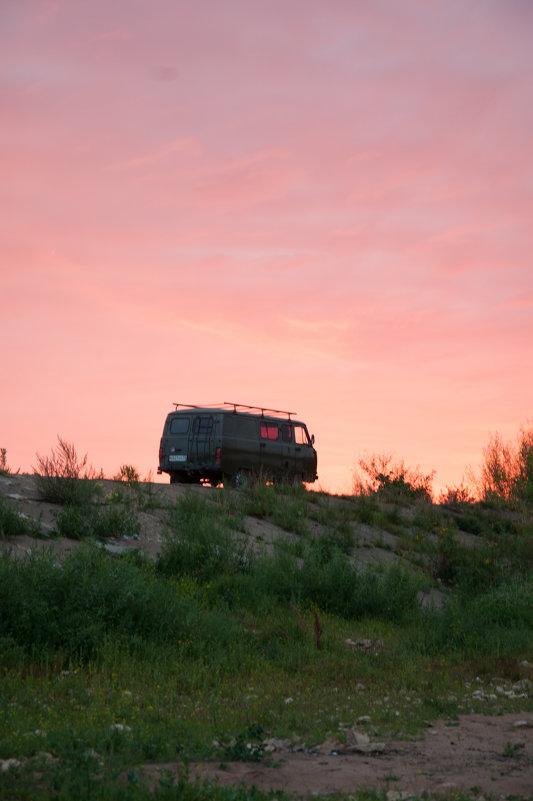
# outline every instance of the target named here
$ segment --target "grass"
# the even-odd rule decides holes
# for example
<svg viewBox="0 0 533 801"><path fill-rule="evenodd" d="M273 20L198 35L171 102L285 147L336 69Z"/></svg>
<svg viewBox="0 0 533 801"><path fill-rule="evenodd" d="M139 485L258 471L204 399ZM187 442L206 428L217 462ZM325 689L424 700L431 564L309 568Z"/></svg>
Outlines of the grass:
<svg viewBox="0 0 533 801"><path fill-rule="evenodd" d="M88 542L60 562L48 550L0 559L0 759L16 758L19 764L0 776L0 798L146 799L151 798L230 799L267 798L257 791L201 785L186 775L176 788L167 776L155 791L143 783L141 765L151 762L263 758L263 737L297 738L309 746L339 735L364 715L375 738L418 737L430 721L443 716L450 720L473 710L492 714L533 711L533 699L521 697L530 674L521 661L531 657L532 626L531 515L525 507L510 514L473 502L452 508L432 506L418 497L382 502L374 496L336 498L291 487L254 486L244 491L190 492L161 511L168 526L162 553L154 563L137 554L114 556ZM71 496L57 512L57 530L64 535L83 540L138 532L138 510L159 504L153 492L143 487L133 470L124 468L122 485L105 498L96 481L89 481L91 493ZM365 565L356 554L360 531L374 526L397 537L402 558L386 566ZM250 515L273 521L292 536L290 548L283 536L268 548L251 549L245 526ZM15 506L0 502L0 524L10 536L27 532ZM449 588L442 606L421 606L420 591L432 587ZM353 798L378 801L379 793L354 793ZM476 537L475 547L461 540L462 531ZM490 683L493 677L501 676L501 692ZM371 647L357 647L363 638Z"/></svg>

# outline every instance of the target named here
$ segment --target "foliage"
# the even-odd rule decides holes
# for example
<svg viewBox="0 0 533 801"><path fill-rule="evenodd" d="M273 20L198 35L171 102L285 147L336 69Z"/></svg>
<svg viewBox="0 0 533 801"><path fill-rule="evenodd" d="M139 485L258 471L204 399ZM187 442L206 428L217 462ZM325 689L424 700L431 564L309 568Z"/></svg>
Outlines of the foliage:
<svg viewBox="0 0 533 801"><path fill-rule="evenodd" d="M131 484L136 484L140 481L140 477L139 473L135 467L129 464L125 464L120 466L119 471L113 478L113 480L125 482Z"/></svg>
<svg viewBox="0 0 533 801"><path fill-rule="evenodd" d="M393 463L393 456L385 454L376 454L368 457L359 459L358 464L362 474L355 467L354 472L353 490L355 495L375 495L385 500L396 501L406 501L420 498L428 501L432 500L432 484L435 472L424 475L418 467L413 469L406 467L403 460Z"/></svg>
<svg viewBox="0 0 533 801"><path fill-rule="evenodd" d="M0 497L0 537L9 537L26 535L35 536L41 536L41 531L39 523L20 514L12 503L5 499Z"/></svg>
<svg viewBox="0 0 533 801"><path fill-rule="evenodd" d="M84 546L58 565L51 553L34 551L24 558L17 559L4 555L0 561L0 637L7 638L29 654L60 654L64 660L93 658L105 642L114 637L135 650L146 642L183 644L183 647L192 647L194 642L202 649L212 647L214 641L226 642L232 631L231 622L221 627L216 614L203 610L201 600L177 584L158 577L151 567L126 559L111 559L99 549Z"/></svg>
<svg viewBox="0 0 533 801"><path fill-rule="evenodd" d="M104 506L86 505L82 506L66 505L59 512L55 513L57 534L64 537L79 540L87 538L137 538L140 533L140 524L135 514L127 505L111 504Z"/></svg>
<svg viewBox="0 0 533 801"><path fill-rule="evenodd" d="M9 467L7 463L7 448L0 448L0 475L7 475L11 472Z"/></svg>
<svg viewBox="0 0 533 801"><path fill-rule="evenodd" d="M461 506L462 505L473 503L475 500L470 488L466 485L465 485L464 478L459 485L454 485L446 486L445 490L441 491L438 501L440 505Z"/></svg>
<svg viewBox="0 0 533 801"><path fill-rule="evenodd" d="M479 479L472 479L476 482L480 498L485 501L533 503L533 426L521 426L515 441L505 442L499 433L492 434L483 452L483 461Z"/></svg>
<svg viewBox="0 0 533 801"><path fill-rule="evenodd" d="M208 582L224 573L232 573L246 568L247 561L246 546L235 541L232 535L234 524L231 514L220 504L209 503L195 492L189 492L169 510L169 524L170 530L166 538L158 564L158 569L163 575L172 576L189 575L202 582Z"/></svg>
<svg viewBox="0 0 533 801"><path fill-rule="evenodd" d="M222 746L225 759L236 761L260 761L264 756L265 752L263 743L265 731L261 725L253 723L247 727L245 731L239 733L227 744Z"/></svg>
<svg viewBox="0 0 533 801"><path fill-rule="evenodd" d="M79 505L90 501L96 490L95 482L90 480L97 476L94 468L87 463L87 454L80 460L74 445L66 441L58 435L58 445L56 449L52 448L51 456L41 456L37 453L37 468L33 468L36 485L42 499L52 503Z"/></svg>

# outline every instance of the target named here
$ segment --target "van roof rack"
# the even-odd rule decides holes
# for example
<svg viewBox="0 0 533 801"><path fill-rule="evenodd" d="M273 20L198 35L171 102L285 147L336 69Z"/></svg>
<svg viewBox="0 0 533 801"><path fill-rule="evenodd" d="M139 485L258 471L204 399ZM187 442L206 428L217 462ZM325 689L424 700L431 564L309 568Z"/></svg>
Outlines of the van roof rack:
<svg viewBox="0 0 533 801"><path fill-rule="evenodd" d="M296 415L297 413L293 411L286 411L257 406L230 402L226 402L214 404L206 404L202 405L194 404L186 404L173 402L176 411L180 407L195 409L206 408L221 408L222 406L233 407L233 412L236 413L240 410L246 409L260 411L263 418L266 412L270 412L276 414L280 414L287 415L288 419L291 420L291 415Z"/></svg>
<svg viewBox="0 0 533 801"><path fill-rule="evenodd" d="M235 413L240 409L245 409L261 411L261 416L264 416L264 412L272 412L276 414L282 414L287 415L290 421L292 415L298 414L293 411L286 411L256 406L249 406L249 405L230 402L224 402L224 405L228 406L232 406Z"/></svg>

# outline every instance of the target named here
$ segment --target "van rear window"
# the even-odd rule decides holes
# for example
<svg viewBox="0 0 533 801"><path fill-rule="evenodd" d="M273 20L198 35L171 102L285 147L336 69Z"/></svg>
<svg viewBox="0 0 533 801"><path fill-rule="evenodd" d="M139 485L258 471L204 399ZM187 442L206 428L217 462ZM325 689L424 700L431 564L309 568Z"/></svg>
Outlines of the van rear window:
<svg viewBox="0 0 533 801"><path fill-rule="evenodd" d="M171 420L170 431L171 434L184 434L188 432L189 426L189 418L175 418Z"/></svg>
<svg viewBox="0 0 533 801"><path fill-rule="evenodd" d="M200 417L195 417L193 425L193 433L199 435L200 437L204 436L208 436L212 433L213 427L213 418L209 416L204 416Z"/></svg>

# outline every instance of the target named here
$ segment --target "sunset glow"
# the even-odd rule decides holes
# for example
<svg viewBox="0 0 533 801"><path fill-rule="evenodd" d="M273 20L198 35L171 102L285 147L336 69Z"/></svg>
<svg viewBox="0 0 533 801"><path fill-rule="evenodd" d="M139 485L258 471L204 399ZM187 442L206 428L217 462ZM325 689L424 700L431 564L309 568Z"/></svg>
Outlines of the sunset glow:
<svg viewBox="0 0 533 801"><path fill-rule="evenodd" d="M133 0L7 0L0 7L0 290L2 321L0 440L11 468L28 472L61 435L110 476L124 463L155 474L163 421L173 402L198 404L228 401L296 411L317 439L319 486L335 492L350 491L353 465L365 454L388 452L427 472L436 469L435 488L460 482L467 465L477 467L491 431L510 439L532 417L533 379L533 4L519 0L330 0L223 0L154 0L150 3Z"/></svg>

